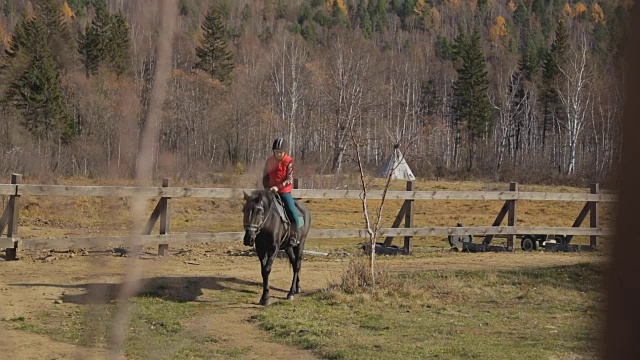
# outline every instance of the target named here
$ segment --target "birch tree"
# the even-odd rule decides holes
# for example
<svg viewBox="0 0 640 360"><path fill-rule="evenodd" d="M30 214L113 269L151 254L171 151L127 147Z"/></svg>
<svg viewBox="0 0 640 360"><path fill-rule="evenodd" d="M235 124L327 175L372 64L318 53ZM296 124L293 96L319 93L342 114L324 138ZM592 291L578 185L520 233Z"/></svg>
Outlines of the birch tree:
<svg viewBox="0 0 640 360"><path fill-rule="evenodd" d="M339 34L335 40L326 62L328 78L326 94L329 99L332 116L333 145L332 172L341 173L346 149L348 144L348 130L353 128L353 125L366 105L364 97L372 61L369 51L355 36Z"/></svg>
<svg viewBox="0 0 640 360"><path fill-rule="evenodd" d="M289 35L285 35L277 46L274 47L271 56L272 64L271 81L275 91L275 110L282 121L287 124L287 135L292 153L295 157L297 135L296 137L296 125L300 116L301 103L305 94L305 81L303 72L308 53L306 47L301 43L299 39Z"/></svg>
<svg viewBox="0 0 640 360"><path fill-rule="evenodd" d="M586 37L582 35L578 46L572 48L565 66L559 66L559 70L561 75L556 88L565 111L565 119L559 119L565 134L568 148L566 174L574 174L576 170L576 150L579 137L586 123L585 119L591 98L591 89L588 87L591 75L587 62L587 51L588 49Z"/></svg>

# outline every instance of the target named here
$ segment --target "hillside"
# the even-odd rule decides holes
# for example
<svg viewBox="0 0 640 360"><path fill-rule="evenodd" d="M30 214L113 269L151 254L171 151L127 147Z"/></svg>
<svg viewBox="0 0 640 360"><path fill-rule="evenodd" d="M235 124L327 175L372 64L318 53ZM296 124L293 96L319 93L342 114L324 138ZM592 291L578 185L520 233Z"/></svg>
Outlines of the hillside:
<svg viewBox="0 0 640 360"><path fill-rule="evenodd" d="M155 175L198 180L225 169L238 172L260 169L275 136L288 138L299 174L350 172L354 165L354 143L361 147L364 159L373 170L384 160L397 142L418 176L461 178L477 177L526 182L579 183L608 180L619 157L619 123L623 101L621 63L621 46L631 0L576 2L534 0L530 1L320 0L290 1L278 0L178 0L179 13L174 43L174 69L156 148ZM155 59L156 23L159 19L156 0L87 0L0 0L0 48L3 52L0 69L0 172L21 172L35 177L68 176L133 176L141 128L147 116Z"/></svg>

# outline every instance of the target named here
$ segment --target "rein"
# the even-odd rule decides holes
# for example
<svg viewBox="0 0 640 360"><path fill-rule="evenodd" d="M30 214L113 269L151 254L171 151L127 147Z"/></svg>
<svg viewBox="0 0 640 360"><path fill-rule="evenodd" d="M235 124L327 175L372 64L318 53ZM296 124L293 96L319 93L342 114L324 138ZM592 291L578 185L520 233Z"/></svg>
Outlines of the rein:
<svg viewBox="0 0 640 360"><path fill-rule="evenodd" d="M262 227L269 217L271 215L273 207L273 203L272 205L271 203L265 215L260 223L256 225L254 224L244 225L245 231L251 231L256 232L257 235L260 231ZM252 210L249 214L249 219L252 219L252 215L253 211ZM260 208L265 209L260 205L259 205L255 208Z"/></svg>

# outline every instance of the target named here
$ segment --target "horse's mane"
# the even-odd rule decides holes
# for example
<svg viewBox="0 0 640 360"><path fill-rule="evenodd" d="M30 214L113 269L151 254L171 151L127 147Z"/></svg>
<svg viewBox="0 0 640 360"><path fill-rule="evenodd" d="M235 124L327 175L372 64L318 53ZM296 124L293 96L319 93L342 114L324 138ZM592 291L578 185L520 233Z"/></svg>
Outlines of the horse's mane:
<svg viewBox="0 0 640 360"><path fill-rule="evenodd" d="M274 193L267 189L259 189L253 191L250 196L250 199L261 198L265 198L271 200L275 199L274 198Z"/></svg>
<svg viewBox="0 0 640 360"><path fill-rule="evenodd" d="M259 190L254 190L249 196L246 201L245 206L253 202L262 202L264 198L269 204L271 204L275 202L275 194L269 190L267 189L257 189Z"/></svg>

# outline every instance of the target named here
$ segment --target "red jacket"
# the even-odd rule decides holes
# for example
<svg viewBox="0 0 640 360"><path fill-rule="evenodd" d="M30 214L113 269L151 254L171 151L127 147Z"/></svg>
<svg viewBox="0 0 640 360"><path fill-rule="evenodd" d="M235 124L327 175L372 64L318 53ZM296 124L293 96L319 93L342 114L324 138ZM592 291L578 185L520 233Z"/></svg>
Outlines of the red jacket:
<svg viewBox="0 0 640 360"><path fill-rule="evenodd" d="M265 164L263 179L263 184L264 188L270 188L277 185L279 193L290 193L293 187L293 160L289 155L285 153L282 160L280 161L273 156L270 156L267 160Z"/></svg>

